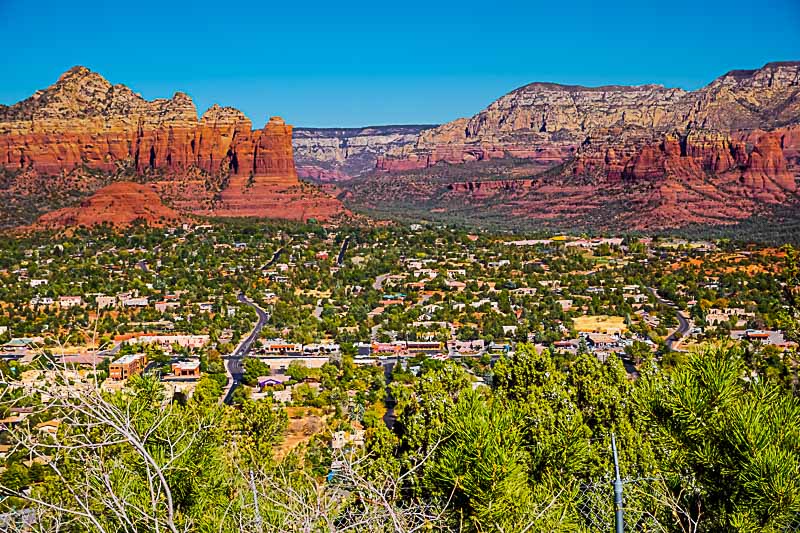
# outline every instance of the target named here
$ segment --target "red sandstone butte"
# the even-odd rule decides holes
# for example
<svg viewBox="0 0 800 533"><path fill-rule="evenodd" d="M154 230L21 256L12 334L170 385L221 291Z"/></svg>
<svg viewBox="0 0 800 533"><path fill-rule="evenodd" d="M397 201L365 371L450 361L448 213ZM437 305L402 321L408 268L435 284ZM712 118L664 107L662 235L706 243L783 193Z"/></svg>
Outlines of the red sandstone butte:
<svg viewBox="0 0 800 533"><path fill-rule="evenodd" d="M292 149L292 127L273 116L263 129L253 130L251 121L237 109L213 105L198 119L194 102L186 95L178 92L170 99L145 100L123 85L112 85L99 75L83 67L75 67L66 73L52 86L13 106L0 106L0 165L9 170L54 175L86 169L115 175L133 173L145 176L168 203L190 213L229 217L244 216L325 220L346 211L339 201L299 181L295 168Z"/></svg>

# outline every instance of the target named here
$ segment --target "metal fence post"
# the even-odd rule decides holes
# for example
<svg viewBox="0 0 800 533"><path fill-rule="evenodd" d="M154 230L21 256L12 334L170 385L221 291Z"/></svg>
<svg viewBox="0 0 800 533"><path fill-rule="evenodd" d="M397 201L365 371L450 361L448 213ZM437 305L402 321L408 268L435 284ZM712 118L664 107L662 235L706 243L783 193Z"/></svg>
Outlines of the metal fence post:
<svg viewBox="0 0 800 533"><path fill-rule="evenodd" d="M620 478L618 458L615 435L612 431L612 448L615 471L614 490L615 523L615 529L616 533L624 533L623 505L623 484Z"/></svg>

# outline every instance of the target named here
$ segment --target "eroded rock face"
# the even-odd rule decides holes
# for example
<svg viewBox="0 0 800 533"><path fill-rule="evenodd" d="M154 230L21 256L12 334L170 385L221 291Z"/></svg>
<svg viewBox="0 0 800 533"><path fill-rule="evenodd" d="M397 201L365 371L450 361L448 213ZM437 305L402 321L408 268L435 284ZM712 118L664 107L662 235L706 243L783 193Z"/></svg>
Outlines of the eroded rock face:
<svg viewBox="0 0 800 533"><path fill-rule="evenodd" d="M306 191L315 197L313 202L303 202L296 194L280 197L286 189L300 188L292 152L292 127L273 116L262 129L253 130L251 121L237 109L213 105L199 119L193 102L186 94L176 93L172 98L147 101L123 85L112 85L101 76L83 67L75 67L66 73L52 86L13 106L0 108L0 165L11 171L33 171L42 175L53 175L81 168L109 173L125 172L151 176L161 194L190 212L207 213L213 206L218 216L282 216L287 210L322 219L343 209L337 200L312 190ZM273 209L279 203L283 209Z"/></svg>
<svg viewBox="0 0 800 533"><path fill-rule="evenodd" d="M298 128L294 129L293 144L299 175L323 182L345 181L375 169L377 159L389 150L401 150L416 143L418 135L434 126L418 125L407 126L377 126L361 128Z"/></svg>

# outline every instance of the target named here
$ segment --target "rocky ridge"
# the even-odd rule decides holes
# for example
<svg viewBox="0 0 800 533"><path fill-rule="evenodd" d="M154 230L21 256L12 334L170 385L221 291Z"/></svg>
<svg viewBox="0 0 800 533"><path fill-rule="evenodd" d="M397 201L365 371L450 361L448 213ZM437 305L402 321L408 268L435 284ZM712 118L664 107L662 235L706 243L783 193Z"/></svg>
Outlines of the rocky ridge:
<svg viewBox="0 0 800 533"><path fill-rule="evenodd" d="M426 189L431 196L427 208L446 210L467 205L472 209L503 212L506 216L564 221L583 216L609 227L660 228L691 224L723 224L750 217L774 205L793 205L797 200L797 180L800 175L798 132L800 128L800 62L778 62L754 70L729 72L701 89L691 92L654 85L596 87L592 88L533 82L505 95L471 118L460 119L421 133L416 143L393 150L377 160L377 169L388 173L386 180L376 174L374 199L356 191L359 200L377 206L390 180L403 182L392 202L408 202L401 192ZM542 173L514 176L509 173L482 174L474 165L477 161L527 160L550 169ZM475 177L431 187L442 163L465 167L457 174Z"/></svg>

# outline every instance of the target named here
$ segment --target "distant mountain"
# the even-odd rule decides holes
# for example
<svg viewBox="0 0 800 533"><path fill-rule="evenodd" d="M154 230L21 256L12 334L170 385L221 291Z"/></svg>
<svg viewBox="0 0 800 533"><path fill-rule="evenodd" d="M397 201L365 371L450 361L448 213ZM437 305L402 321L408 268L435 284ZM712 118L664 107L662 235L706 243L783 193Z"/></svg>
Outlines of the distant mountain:
<svg viewBox="0 0 800 533"><path fill-rule="evenodd" d="M390 151L401 150L415 144L421 132L436 127L432 125L391 125L357 128L294 128L293 144L299 176L323 182L343 181L374 170L378 157Z"/></svg>
<svg viewBox="0 0 800 533"><path fill-rule="evenodd" d="M508 93L471 118L460 119L420 133L416 141L389 150L377 160L378 172L349 183L346 198L354 205L389 213L412 210L521 227L543 226L630 229L657 229L697 224L728 224L770 211L775 206L796 206L800 163L800 62L777 62L755 70L734 70L693 92L655 85L584 87L535 82Z"/></svg>
<svg viewBox="0 0 800 533"><path fill-rule="evenodd" d="M123 85L114 85L85 67L76 67L63 74L55 84L12 106L0 106L0 199L33 217L52 208L63 207L58 199L65 197L85 197L109 182L128 180L147 182L171 208L191 214L213 216L247 216L300 219L311 218L324 219L344 213L344 209L336 199L298 180L291 146L292 128L275 116L261 130L253 130L251 121L237 109L214 105L199 118L191 97L179 92L169 99L146 100ZM6 225L25 222L24 217L0 219Z"/></svg>

